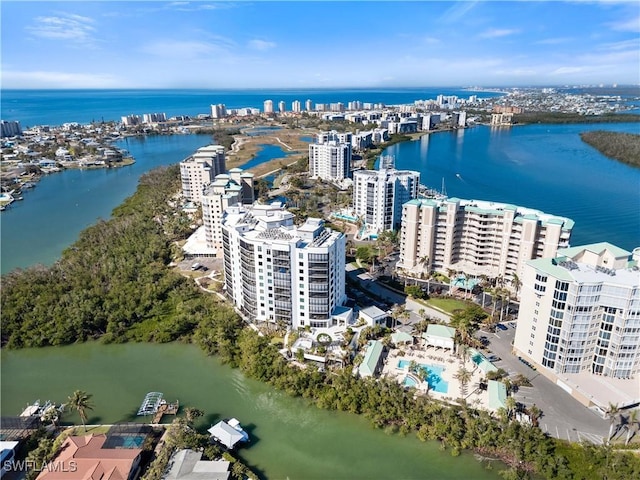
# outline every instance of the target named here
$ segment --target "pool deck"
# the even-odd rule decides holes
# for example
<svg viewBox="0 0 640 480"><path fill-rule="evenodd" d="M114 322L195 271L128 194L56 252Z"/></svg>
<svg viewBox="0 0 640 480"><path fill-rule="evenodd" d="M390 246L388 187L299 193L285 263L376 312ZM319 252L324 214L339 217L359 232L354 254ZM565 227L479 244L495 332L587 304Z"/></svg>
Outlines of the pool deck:
<svg viewBox="0 0 640 480"><path fill-rule="evenodd" d="M465 397L467 404L490 411L488 391L478 391L477 386L486 374L468 357L466 363L454 353L446 349L420 345L414 345L401 348L392 348L387 356L381 375L398 380L399 384L404 381L409 369L408 365L401 368L397 365L403 360L409 362L414 361L420 364L428 364L445 368L440 377L449 384L447 393L442 393L429 389L427 382L422 382L416 387L418 394L428 393L432 398L455 404L458 398L463 397L462 385L454 376L458 371L463 366L472 373L471 380L467 383Z"/></svg>

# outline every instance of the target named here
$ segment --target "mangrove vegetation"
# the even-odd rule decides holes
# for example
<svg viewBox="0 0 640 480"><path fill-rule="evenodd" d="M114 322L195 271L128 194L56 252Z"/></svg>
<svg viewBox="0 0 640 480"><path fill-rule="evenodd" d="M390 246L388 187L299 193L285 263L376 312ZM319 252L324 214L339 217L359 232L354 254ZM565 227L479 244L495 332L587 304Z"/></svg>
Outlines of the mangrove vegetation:
<svg viewBox="0 0 640 480"><path fill-rule="evenodd" d="M636 134L598 130L595 131L585 132L580 134L581 140L595 148L605 156L635 167L640 167L640 134Z"/></svg>

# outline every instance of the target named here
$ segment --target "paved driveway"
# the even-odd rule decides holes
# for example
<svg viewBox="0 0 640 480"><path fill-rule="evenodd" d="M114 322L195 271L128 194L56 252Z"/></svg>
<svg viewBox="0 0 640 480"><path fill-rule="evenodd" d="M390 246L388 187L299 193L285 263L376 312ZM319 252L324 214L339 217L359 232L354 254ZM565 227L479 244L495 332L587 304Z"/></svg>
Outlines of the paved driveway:
<svg viewBox="0 0 640 480"><path fill-rule="evenodd" d="M513 340L515 335L515 329L510 326L507 331L497 330L497 333L479 332L478 336L484 335L490 340L489 350L502 359L494 364L507 371L512 377L519 373L530 379L533 387L521 387L515 394L516 401L529 406L534 404L544 412L539 422L541 430L548 432L551 436L576 442L586 440L595 443L601 443L603 438L608 434L609 422L581 404L567 393L537 371L532 369L518 360L517 356L511 354Z"/></svg>

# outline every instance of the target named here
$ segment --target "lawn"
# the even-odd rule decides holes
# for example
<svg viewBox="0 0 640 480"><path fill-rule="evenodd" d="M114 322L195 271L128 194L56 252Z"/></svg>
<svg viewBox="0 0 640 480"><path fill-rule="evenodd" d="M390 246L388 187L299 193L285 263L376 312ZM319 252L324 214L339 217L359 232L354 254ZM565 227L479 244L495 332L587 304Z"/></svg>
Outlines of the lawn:
<svg viewBox="0 0 640 480"><path fill-rule="evenodd" d="M468 302L452 298L438 298L432 297L427 300L427 304L434 307L442 310L448 313L453 314L455 310L461 310L466 308L470 303Z"/></svg>

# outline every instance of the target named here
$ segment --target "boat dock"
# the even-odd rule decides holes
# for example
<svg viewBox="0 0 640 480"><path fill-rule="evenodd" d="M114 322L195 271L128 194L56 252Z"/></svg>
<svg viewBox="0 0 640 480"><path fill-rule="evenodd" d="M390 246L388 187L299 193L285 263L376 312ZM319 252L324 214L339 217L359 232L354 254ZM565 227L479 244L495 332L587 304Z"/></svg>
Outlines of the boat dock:
<svg viewBox="0 0 640 480"><path fill-rule="evenodd" d="M168 403L163 400L159 406L151 422L153 424L159 424L161 420L164 415L177 415L179 408L179 402L177 401L174 403Z"/></svg>
<svg viewBox="0 0 640 480"><path fill-rule="evenodd" d="M154 415L151 422L153 424L158 424L164 415L177 415L179 408L179 402L169 403L163 399L163 394L160 392L149 392L145 397L137 413L138 416Z"/></svg>

